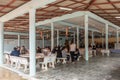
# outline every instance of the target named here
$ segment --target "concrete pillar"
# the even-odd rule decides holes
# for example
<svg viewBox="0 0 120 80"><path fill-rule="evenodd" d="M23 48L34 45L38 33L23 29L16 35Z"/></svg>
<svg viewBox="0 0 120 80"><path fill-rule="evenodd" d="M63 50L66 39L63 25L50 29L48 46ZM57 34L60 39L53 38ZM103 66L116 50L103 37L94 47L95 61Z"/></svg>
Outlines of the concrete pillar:
<svg viewBox="0 0 120 80"><path fill-rule="evenodd" d="M20 33L18 36L18 46L22 46L19 44L21 44L20 37Z"/></svg>
<svg viewBox="0 0 120 80"><path fill-rule="evenodd" d="M106 30L106 49L108 49L108 24L105 24Z"/></svg>
<svg viewBox="0 0 120 80"><path fill-rule="evenodd" d="M36 10L34 9L30 9L29 12L29 47L30 61L30 66L29 64L30 72L30 76L34 76L36 73L36 57L35 59L36 51L36 34L35 21L35 16Z"/></svg>
<svg viewBox="0 0 120 80"><path fill-rule="evenodd" d="M85 30L85 60L88 61L89 60L88 49L88 15L86 15L84 16L85 22L84 20Z"/></svg>
<svg viewBox="0 0 120 80"><path fill-rule="evenodd" d="M116 42L118 45L119 41L119 31L117 29L116 38Z"/></svg>
<svg viewBox="0 0 120 80"><path fill-rule="evenodd" d="M4 55L3 57L4 49L4 23L2 22L0 22L0 66L4 65L3 64L3 59Z"/></svg>
<svg viewBox="0 0 120 80"><path fill-rule="evenodd" d="M43 44L43 49L45 47L44 42L45 44L44 38L44 34L42 38Z"/></svg>
<svg viewBox="0 0 120 80"><path fill-rule="evenodd" d="M55 24L51 23L51 52L53 50L54 46L54 25Z"/></svg>
<svg viewBox="0 0 120 80"><path fill-rule="evenodd" d="M79 27L77 27L77 47L79 50Z"/></svg>
<svg viewBox="0 0 120 80"><path fill-rule="evenodd" d="M74 37L74 43L76 43L75 38L75 32L73 33Z"/></svg>
<svg viewBox="0 0 120 80"><path fill-rule="evenodd" d="M102 30L102 48L104 48L104 30Z"/></svg>
<svg viewBox="0 0 120 80"><path fill-rule="evenodd" d="M59 30L57 30L57 47L59 44Z"/></svg>
<svg viewBox="0 0 120 80"><path fill-rule="evenodd" d="M94 44L94 32L92 30L92 48Z"/></svg>

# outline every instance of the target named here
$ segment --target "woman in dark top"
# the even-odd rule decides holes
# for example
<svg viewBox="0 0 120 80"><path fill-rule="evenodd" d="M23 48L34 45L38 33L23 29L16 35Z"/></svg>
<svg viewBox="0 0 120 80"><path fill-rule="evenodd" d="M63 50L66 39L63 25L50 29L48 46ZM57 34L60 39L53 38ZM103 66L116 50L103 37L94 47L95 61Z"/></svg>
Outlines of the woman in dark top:
<svg viewBox="0 0 120 80"><path fill-rule="evenodd" d="M37 49L37 53L41 53L41 49L38 45Z"/></svg>
<svg viewBox="0 0 120 80"><path fill-rule="evenodd" d="M56 49L57 55L57 57L62 57L62 55L61 50L59 45Z"/></svg>
<svg viewBox="0 0 120 80"><path fill-rule="evenodd" d="M94 44L92 49L95 50L96 50L96 46Z"/></svg>

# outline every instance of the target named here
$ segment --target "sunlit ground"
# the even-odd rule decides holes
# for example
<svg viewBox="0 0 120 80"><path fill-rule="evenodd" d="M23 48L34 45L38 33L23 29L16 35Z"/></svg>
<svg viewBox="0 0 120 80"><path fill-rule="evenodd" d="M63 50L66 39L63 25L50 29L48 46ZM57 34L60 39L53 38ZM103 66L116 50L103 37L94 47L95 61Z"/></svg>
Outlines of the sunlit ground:
<svg viewBox="0 0 120 80"><path fill-rule="evenodd" d="M20 76L18 74L6 69L2 68L0 68L0 80L26 80L24 79Z"/></svg>

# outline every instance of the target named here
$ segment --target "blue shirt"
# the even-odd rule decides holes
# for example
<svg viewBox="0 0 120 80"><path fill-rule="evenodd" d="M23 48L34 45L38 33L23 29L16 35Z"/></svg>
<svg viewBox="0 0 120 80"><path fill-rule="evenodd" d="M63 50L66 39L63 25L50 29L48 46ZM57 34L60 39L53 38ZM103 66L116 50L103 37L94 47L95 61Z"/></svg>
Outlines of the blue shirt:
<svg viewBox="0 0 120 80"><path fill-rule="evenodd" d="M19 56L20 54L20 52L16 50L12 51L10 55L13 56Z"/></svg>

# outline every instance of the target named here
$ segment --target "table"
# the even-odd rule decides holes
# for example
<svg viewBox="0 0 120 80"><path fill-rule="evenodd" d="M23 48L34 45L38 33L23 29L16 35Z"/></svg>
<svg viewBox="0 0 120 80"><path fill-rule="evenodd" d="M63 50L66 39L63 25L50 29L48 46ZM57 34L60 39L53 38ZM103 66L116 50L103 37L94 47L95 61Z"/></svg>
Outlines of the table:
<svg viewBox="0 0 120 80"><path fill-rule="evenodd" d="M36 55L36 59L44 58L44 54L40 53L37 53ZM20 57L29 58L31 56L28 54L23 54L25 55L20 55Z"/></svg>

